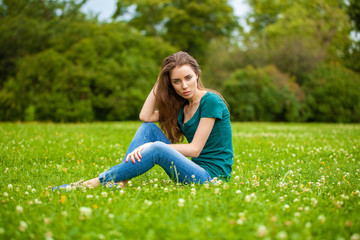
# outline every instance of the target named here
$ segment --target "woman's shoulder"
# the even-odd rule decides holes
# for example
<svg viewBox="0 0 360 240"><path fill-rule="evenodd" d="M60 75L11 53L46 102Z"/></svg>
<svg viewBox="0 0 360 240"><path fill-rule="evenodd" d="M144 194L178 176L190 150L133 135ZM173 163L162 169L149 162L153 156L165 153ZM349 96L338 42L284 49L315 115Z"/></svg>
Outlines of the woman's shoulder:
<svg viewBox="0 0 360 240"><path fill-rule="evenodd" d="M204 95L202 99L203 101L208 103L217 105L220 104L225 104L221 97L216 93L211 91L207 91L205 95Z"/></svg>

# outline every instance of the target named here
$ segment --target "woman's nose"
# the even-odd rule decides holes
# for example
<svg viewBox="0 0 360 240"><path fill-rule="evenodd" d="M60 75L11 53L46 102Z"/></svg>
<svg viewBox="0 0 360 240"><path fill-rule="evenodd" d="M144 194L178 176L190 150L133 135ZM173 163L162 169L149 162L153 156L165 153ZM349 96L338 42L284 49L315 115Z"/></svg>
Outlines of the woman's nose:
<svg viewBox="0 0 360 240"><path fill-rule="evenodd" d="M184 88L182 89L186 89L188 86L184 80L183 85L182 87Z"/></svg>

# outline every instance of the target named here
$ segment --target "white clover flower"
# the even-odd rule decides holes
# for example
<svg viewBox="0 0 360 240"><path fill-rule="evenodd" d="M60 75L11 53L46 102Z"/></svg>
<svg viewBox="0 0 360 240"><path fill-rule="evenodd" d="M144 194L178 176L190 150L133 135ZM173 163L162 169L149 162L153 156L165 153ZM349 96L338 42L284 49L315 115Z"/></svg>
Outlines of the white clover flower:
<svg viewBox="0 0 360 240"><path fill-rule="evenodd" d="M110 213L109 215L108 213L108 218L113 219L114 218L114 214Z"/></svg>
<svg viewBox="0 0 360 240"><path fill-rule="evenodd" d="M88 207L80 207L80 216L83 217L90 218L92 214L92 209Z"/></svg>
<svg viewBox="0 0 360 240"><path fill-rule="evenodd" d="M22 206L18 205L16 206L16 210L19 214L23 213L23 209Z"/></svg>
<svg viewBox="0 0 360 240"><path fill-rule="evenodd" d="M168 188L164 188L164 192L167 193L168 192Z"/></svg>
<svg viewBox="0 0 360 240"><path fill-rule="evenodd" d="M152 201L146 200L143 202L148 206L150 206L154 203Z"/></svg>
<svg viewBox="0 0 360 240"><path fill-rule="evenodd" d="M19 229L21 232L25 232L28 226L26 222L24 221L20 221Z"/></svg>
<svg viewBox="0 0 360 240"><path fill-rule="evenodd" d="M286 240L288 237L287 233L284 231L280 231L276 236L277 239L282 240Z"/></svg>
<svg viewBox="0 0 360 240"><path fill-rule="evenodd" d="M236 194L241 194L241 190L236 190Z"/></svg>
<svg viewBox="0 0 360 240"><path fill-rule="evenodd" d="M239 176L235 176L235 180L237 181L241 178Z"/></svg>
<svg viewBox="0 0 360 240"><path fill-rule="evenodd" d="M158 188L158 185L156 184L154 184L154 188Z"/></svg>
<svg viewBox="0 0 360 240"><path fill-rule="evenodd" d="M8 197L8 193L6 192L4 192L3 195L4 197Z"/></svg>
<svg viewBox="0 0 360 240"><path fill-rule="evenodd" d="M244 220L240 218L238 219L237 219L236 223L239 225L243 225L244 221Z"/></svg>
<svg viewBox="0 0 360 240"><path fill-rule="evenodd" d="M30 191L33 193L37 192L36 191L36 189L34 188Z"/></svg>
<svg viewBox="0 0 360 240"><path fill-rule="evenodd" d="M24 194L27 195L29 194L26 190Z"/></svg>
<svg viewBox="0 0 360 240"><path fill-rule="evenodd" d="M107 197L108 193L107 192L103 192L100 194L104 197Z"/></svg>
<svg viewBox="0 0 360 240"><path fill-rule="evenodd" d="M141 189L140 185L137 189L137 191L140 191Z"/></svg>
<svg viewBox="0 0 360 240"><path fill-rule="evenodd" d="M360 235L357 233L353 233L355 234L351 235L350 240L360 240Z"/></svg>
<svg viewBox="0 0 360 240"><path fill-rule="evenodd" d="M45 233L45 240L54 240L52 232L49 231Z"/></svg>
<svg viewBox="0 0 360 240"><path fill-rule="evenodd" d="M179 199L178 200L178 205L179 207L183 207L185 202L185 200L181 198Z"/></svg>
<svg viewBox="0 0 360 240"><path fill-rule="evenodd" d="M37 204L41 204L43 203L39 200L37 199L34 199L34 203Z"/></svg>
<svg viewBox="0 0 360 240"><path fill-rule="evenodd" d="M251 196L247 195L245 197L245 201L248 202L252 201L251 200Z"/></svg>
<svg viewBox="0 0 360 240"><path fill-rule="evenodd" d="M13 187L13 185L12 184L8 184L8 188L10 191Z"/></svg>
<svg viewBox="0 0 360 240"><path fill-rule="evenodd" d="M205 183L207 184L204 184L204 186L207 190L209 188L209 184Z"/></svg>
<svg viewBox="0 0 360 240"><path fill-rule="evenodd" d="M31 185L28 185L27 188L27 190L31 190Z"/></svg>
<svg viewBox="0 0 360 240"><path fill-rule="evenodd" d="M290 208L291 207L287 204L286 203L283 207L285 211L286 210Z"/></svg>
<svg viewBox="0 0 360 240"><path fill-rule="evenodd" d="M262 225L260 225L257 230L257 236L260 237L264 237L266 236L268 231L267 230L266 226Z"/></svg>
<svg viewBox="0 0 360 240"><path fill-rule="evenodd" d="M321 224L325 223L326 219L327 218L323 215L319 215L318 218L318 220Z"/></svg>
<svg viewBox="0 0 360 240"><path fill-rule="evenodd" d="M86 195L86 198L89 199L93 198L95 196L91 195Z"/></svg>
<svg viewBox="0 0 360 240"><path fill-rule="evenodd" d="M214 191L215 194L219 194L220 190L219 188L216 188Z"/></svg>
<svg viewBox="0 0 360 240"><path fill-rule="evenodd" d="M211 222L212 220L212 219L209 215L207 218L206 216L206 221Z"/></svg>
<svg viewBox="0 0 360 240"><path fill-rule="evenodd" d="M124 194L124 190L120 190L120 192L119 192L121 195Z"/></svg>

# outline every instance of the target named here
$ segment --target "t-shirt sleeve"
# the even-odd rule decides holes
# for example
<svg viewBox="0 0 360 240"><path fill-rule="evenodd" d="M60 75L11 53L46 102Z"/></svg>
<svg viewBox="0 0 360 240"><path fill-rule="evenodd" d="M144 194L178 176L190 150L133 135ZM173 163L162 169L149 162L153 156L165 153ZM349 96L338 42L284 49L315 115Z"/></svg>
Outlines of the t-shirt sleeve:
<svg viewBox="0 0 360 240"><path fill-rule="evenodd" d="M222 99L217 95L215 94L211 94L203 103L201 107L201 118L216 118L221 120L223 116L224 103Z"/></svg>

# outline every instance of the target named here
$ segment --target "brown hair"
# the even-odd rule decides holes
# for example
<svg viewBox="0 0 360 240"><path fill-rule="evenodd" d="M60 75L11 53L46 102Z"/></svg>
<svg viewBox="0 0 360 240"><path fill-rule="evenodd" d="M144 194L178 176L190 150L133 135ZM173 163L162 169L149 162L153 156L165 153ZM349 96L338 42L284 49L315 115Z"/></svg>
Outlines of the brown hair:
<svg viewBox="0 0 360 240"><path fill-rule="evenodd" d="M176 143L182 141L182 133L179 126L177 121L179 112L181 107L187 103L187 100L179 96L176 92L171 83L170 78L170 73L174 68L178 66L180 67L187 64L189 65L198 77L197 80L197 85L198 89L211 91L217 93L224 101L227 104L223 97L215 91L209 89L205 89L202 83L200 78L201 70L198 63L192 56L185 52L180 51L172 55L171 55L164 59L161 70L159 74L158 79L156 85L156 94L155 92L157 106L159 111L159 120L160 126L172 143Z"/></svg>

